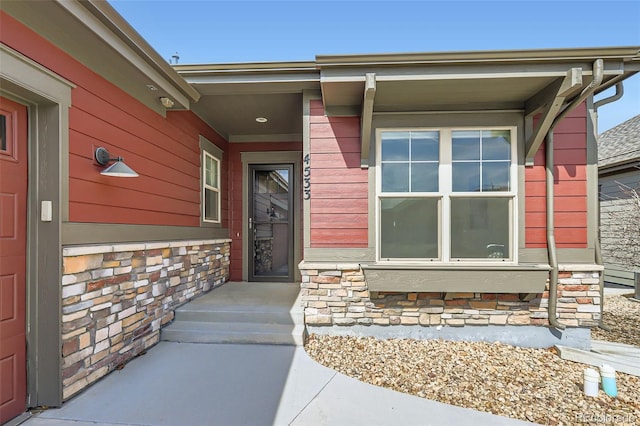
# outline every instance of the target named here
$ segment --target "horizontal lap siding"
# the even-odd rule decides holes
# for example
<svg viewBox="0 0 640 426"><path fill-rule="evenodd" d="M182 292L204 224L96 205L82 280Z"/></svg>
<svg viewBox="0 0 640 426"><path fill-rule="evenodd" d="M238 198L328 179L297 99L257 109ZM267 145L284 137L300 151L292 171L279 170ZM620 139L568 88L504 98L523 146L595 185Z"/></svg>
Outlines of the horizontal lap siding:
<svg viewBox="0 0 640 426"><path fill-rule="evenodd" d="M2 41L76 85L72 92L72 104L69 113L69 221L76 222L143 224L181 226L200 226L200 163L199 134L204 136L223 150L227 151L227 143L191 111L167 112L166 119L9 16L2 14ZM141 176L134 179L113 178L100 175L102 167L94 163L94 150L101 145L116 156L122 156L130 167ZM227 227L228 208L227 191L222 190L222 226ZM223 173L221 183L223 189L227 187L227 178Z"/></svg>
<svg viewBox="0 0 640 426"><path fill-rule="evenodd" d="M587 187L586 150L587 138L586 107L584 102L559 123L554 130L554 175L555 233L557 248L583 248L587 246ZM534 166L525 168L525 240L527 248L546 247L546 218L545 149L544 144L535 155Z"/></svg>
<svg viewBox="0 0 640 426"><path fill-rule="evenodd" d="M360 117L325 117L321 100L311 102L310 127L309 131L310 139L311 194L310 209L310 246L316 248L364 248L368 246L368 171L360 167Z"/></svg>
<svg viewBox="0 0 640 426"><path fill-rule="evenodd" d="M230 235L232 240L230 258L230 281L240 281L243 277L242 265L243 253L242 245L243 225L243 208L242 199L243 187L242 152L259 152L292 151L302 152L302 142L249 142L247 143L229 143L229 168L230 184L229 188L230 200L229 204L230 208L229 216L230 222ZM296 197L301 197L301 194L295 194ZM298 212L302 218L302 211ZM302 227L299 232L302 236ZM304 222L301 220L301 228Z"/></svg>

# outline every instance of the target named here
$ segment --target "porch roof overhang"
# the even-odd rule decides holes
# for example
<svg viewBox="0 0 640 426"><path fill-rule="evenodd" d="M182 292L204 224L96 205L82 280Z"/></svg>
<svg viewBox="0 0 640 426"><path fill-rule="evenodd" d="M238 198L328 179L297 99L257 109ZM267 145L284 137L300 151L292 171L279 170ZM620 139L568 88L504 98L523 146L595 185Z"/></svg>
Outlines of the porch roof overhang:
<svg viewBox="0 0 640 426"><path fill-rule="evenodd" d="M283 141L302 140L302 94L306 91L320 91L327 116L361 116L362 166L367 167L371 140L371 125L375 115L423 112L498 111L522 111L527 118L540 114L539 127L528 129L526 145L528 154L535 154L543 139L546 129L562 106L576 97L592 80L593 64L596 59L604 59L604 77L597 93L640 71L640 47L609 47L599 48L424 53L353 55L320 55L314 61L174 66L175 70L201 94L201 99L192 109L231 142L256 141ZM255 117L268 117L268 123L255 123Z"/></svg>
<svg viewBox="0 0 640 426"><path fill-rule="evenodd" d="M178 75L166 59L161 57L108 2L96 0L72 1L51 0L38 2L37 7L31 2L13 1L2 2L2 10L44 37L92 70L128 93L147 106L161 114L165 114L166 108L160 103L160 97L167 97L174 101L174 109L189 109L192 103L199 99L199 93Z"/></svg>
<svg viewBox="0 0 640 426"><path fill-rule="evenodd" d="M540 146L548 129L563 106L575 99L593 79L593 63L598 59L604 60L604 78L596 94L640 71L640 47L611 47L606 48L465 52L449 52L418 54L358 55L318 56L316 62L321 73L320 82L326 115L345 116L358 115L362 117L362 167L368 165L371 136L371 117L376 115L425 112L496 111L515 110L522 111L530 125L526 128L525 155L529 163ZM536 128L531 125L533 116L540 114Z"/></svg>
<svg viewBox="0 0 640 426"><path fill-rule="evenodd" d="M255 63L183 65L175 65L175 70L201 94L200 102L192 106L192 110L226 139L230 142L279 142L302 141L303 91L319 91L320 74L314 62L288 62L266 63ZM267 122L256 122L257 117L264 117Z"/></svg>

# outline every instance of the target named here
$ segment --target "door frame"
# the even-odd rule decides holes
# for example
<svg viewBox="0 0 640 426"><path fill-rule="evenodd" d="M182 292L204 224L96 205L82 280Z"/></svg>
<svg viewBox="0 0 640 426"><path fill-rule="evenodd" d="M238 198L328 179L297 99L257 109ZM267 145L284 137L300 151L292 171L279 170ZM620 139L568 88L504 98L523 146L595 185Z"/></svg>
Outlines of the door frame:
<svg viewBox="0 0 640 426"><path fill-rule="evenodd" d="M252 219L252 227L248 229L247 239L249 243L253 240L252 235L255 231L256 224L255 219L255 206L253 197L255 197L254 189L255 185L254 173L257 171L263 171L281 169L285 169L290 170L289 181L290 187L288 193L288 218L287 222L288 234L287 242L288 246L287 259L288 268L286 278L282 279L277 276L272 277L268 276L256 276L255 271L255 262L250 261L254 255L255 244L248 243L248 277L249 281L273 282L275 280L289 282L293 281L295 267L294 262L294 222L296 217L299 212L295 212L294 199L295 197L293 181L294 175L294 163L281 163L279 164L249 164L249 173L248 198L247 209L249 218Z"/></svg>
<svg viewBox="0 0 640 426"><path fill-rule="evenodd" d="M26 289L27 294L27 407L60 406L62 402L61 353L61 271L62 265L61 224L68 220L68 159L69 109L71 105L71 91L75 85L0 42L0 93L4 96L27 106L28 134L27 243ZM53 203L53 220L45 222L40 220L40 203L45 200Z"/></svg>
<svg viewBox="0 0 640 426"><path fill-rule="evenodd" d="M302 214L301 191L301 175L302 151L270 151L266 152L241 152L242 172L242 275L243 282L249 280L250 257L253 252L250 246L251 233L248 227L249 211L249 187L251 183L250 165L264 165L293 164L292 188L293 202L293 266L293 282L301 282L301 275L298 266L302 259L302 247L301 218Z"/></svg>

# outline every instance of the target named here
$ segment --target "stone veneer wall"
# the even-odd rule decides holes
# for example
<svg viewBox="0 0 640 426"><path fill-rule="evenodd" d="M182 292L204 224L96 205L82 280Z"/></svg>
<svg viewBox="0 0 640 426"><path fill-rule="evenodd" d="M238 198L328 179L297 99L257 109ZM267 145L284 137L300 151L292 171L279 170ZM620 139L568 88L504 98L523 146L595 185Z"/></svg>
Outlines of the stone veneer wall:
<svg viewBox="0 0 640 426"><path fill-rule="evenodd" d="M338 326L367 325L395 326L399 325L428 326L496 326L518 325L548 326L548 283L545 292L528 301L521 300L519 294L509 293L453 293L431 292L411 293L401 292L369 292L364 273L358 264L304 263L300 265L302 276L302 299L305 315L305 324L313 326ZM600 319L599 267L595 265L560 265L557 310L559 322L569 327L595 327Z"/></svg>
<svg viewBox="0 0 640 426"><path fill-rule="evenodd" d="M67 399L119 366L125 363L159 341L160 328L172 320L176 308L193 298L228 281L230 240L205 240L133 244L67 247L63 249L62 303L62 355L63 399Z"/></svg>

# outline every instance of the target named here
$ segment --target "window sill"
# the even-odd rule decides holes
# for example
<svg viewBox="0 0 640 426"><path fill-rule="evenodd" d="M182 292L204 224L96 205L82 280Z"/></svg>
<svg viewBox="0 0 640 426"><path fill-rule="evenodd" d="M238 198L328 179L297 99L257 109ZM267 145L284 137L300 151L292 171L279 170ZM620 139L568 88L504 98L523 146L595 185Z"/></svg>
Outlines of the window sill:
<svg viewBox="0 0 640 426"><path fill-rule="evenodd" d="M550 267L545 264L468 264L462 265L454 264L424 265L375 263L377 264L363 264L362 268L370 291L430 292L474 292L497 293L540 293L544 291Z"/></svg>

